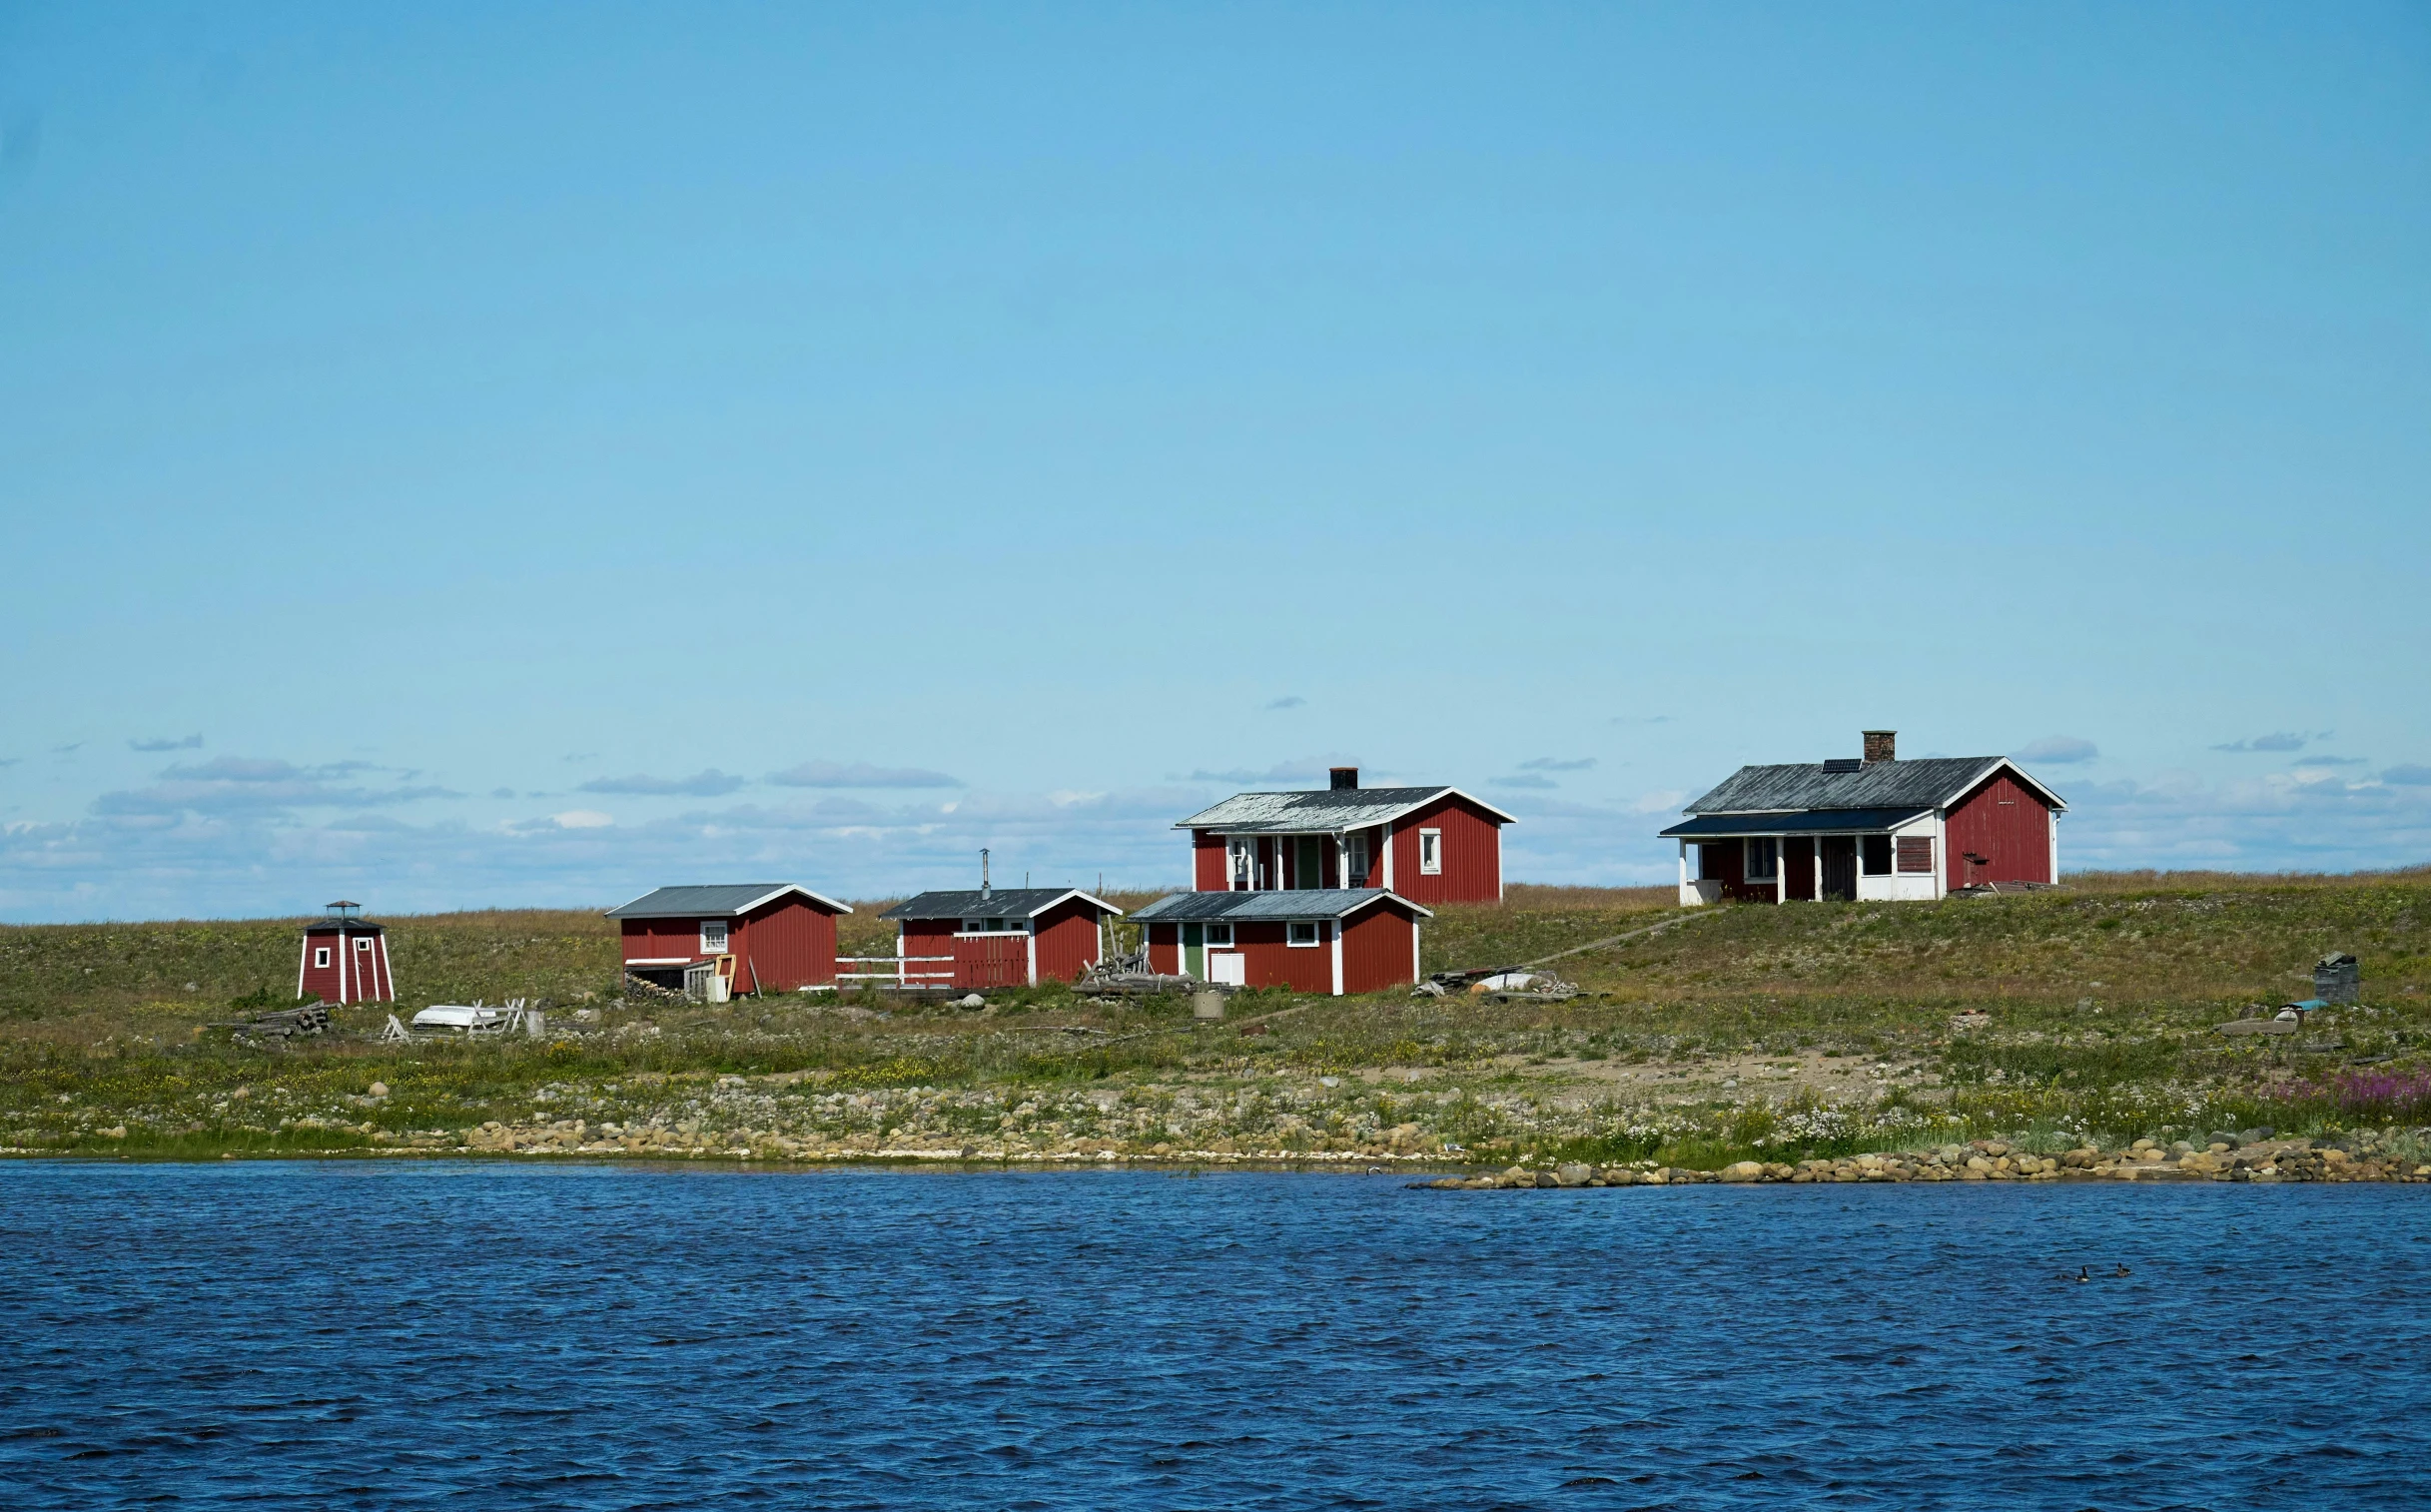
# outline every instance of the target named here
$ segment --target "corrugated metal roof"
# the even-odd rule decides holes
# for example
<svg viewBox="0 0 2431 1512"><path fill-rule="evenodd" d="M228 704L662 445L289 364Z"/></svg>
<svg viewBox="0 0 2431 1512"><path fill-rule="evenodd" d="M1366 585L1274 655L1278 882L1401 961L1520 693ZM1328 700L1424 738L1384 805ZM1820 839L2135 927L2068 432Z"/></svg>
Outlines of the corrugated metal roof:
<svg viewBox="0 0 2431 1512"><path fill-rule="evenodd" d="M1120 915L1124 911L1080 889L1064 888L996 889L984 896L977 890L925 892L881 913L878 918L920 920L952 918L1031 918L1070 898L1080 897L1110 914Z"/></svg>
<svg viewBox="0 0 2431 1512"><path fill-rule="evenodd" d="M840 913L852 913L850 906L794 884L757 883L664 887L604 914L608 918L720 917L738 915L786 893L795 892Z"/></svg>
<svg viewBox="0 0 2431 1512"><path fill-rule="evenodd" d="M1460 797L1508 824L1515 818L1450 786L1365 788L1240 793L1173 826L1179 829L1205 829L1227 833L1333 833L1385 824L1446 794Z"/></svg>
<svg viewBox="0 0 2431 1512"><path fill-rule="evenodd" d="M1433 917L1430 911L1383 889L1302 890L1175 893L1157 900L1132 915L1134 922L1176 922L1338 919L1388 899L1407 908L1422 918Z"/></svg>
<svg viewBox="0 0 2431 1512"><path fill-rule="evenodd" d="M1834 832L1838 833L1886 831L1932 811L1926 806L1863 809L1831 809L1769 814L1739 814L1705 815L1660 831L1660 838L1706 838Z"/></svg>
<svg viewBox="0 0 2431 1512"><path fill-rule="evenodd" d="M2002 757L1981 756L1887 761L1844 772L1829 771L1820 763L1745 766L1717 787L1688 804L1685 812L1699 814L1824 809L1866 809L1890 807L1937 807L1964 793L1997 767L2006 766L2061 807L2057 795Z"/></svg>

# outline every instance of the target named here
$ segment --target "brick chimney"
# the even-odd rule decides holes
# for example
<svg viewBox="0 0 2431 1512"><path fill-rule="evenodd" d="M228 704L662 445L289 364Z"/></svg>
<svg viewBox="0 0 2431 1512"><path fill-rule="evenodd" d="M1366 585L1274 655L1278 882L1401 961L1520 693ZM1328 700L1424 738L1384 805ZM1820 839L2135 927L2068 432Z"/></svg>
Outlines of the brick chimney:
<svg viewBox="0 0 2431 1512"><path fill-rule="evenodd" d="M1330 768L1330 789L1336 791L1357 789L1359 785L1359 775L1358 768L1354 766L1338 766Z"/></svg>
<svg viewBox="0 0 2431 1512"><path fill-rule="evenodd" d="M1896 761L1896 730L1865 730L1863 734L1863 758L1866 765Z"/></svg>

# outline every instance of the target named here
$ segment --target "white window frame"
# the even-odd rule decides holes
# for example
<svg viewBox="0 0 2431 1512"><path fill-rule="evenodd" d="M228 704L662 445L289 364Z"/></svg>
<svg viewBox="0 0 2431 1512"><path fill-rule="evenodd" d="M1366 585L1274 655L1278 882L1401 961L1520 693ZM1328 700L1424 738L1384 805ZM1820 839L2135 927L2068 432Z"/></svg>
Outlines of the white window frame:
<svg viewBox="0 0 2431 1512"><path fill-rule="evenodd" d="M1345 861L1341 881L1343 888L1364 888L1371 864L1366 833L1360 832L1345 838L1344 848Z"/></svg>
<svg viewBox="0 0 2431 1512"><path fill-rule="evenodd" d="M1748 837L1743 844L1744 877L1748 883L1771 882L1779 879L1781 860L1779 837ZM1758 857L1760 849L1767 851L1769 858L1763 870L1758 871Z"/></svg>
<svg viewBox="0 0 2431 1512"><path fill-rule="evenodd" d="M1205 931L1205 943L1208 948L1232 949L1234 944L1233 927L1228 924L1208 924Z"/></svg>
<svg viewBox="0 0 2431 1512"><path fill-rule="evenodd" d="M366 936L356 938L355 947L359 952L370 952L373 947L373 937Z"/></svg>
<svg viewBox="0 0 2431 1512"><path fill-rule="evenodd" d="M1418 832L1418 846L1419 870L1422 875L1439 875L1442 870L1442 831L1438 828L1421 828Z"/></svg>
<svg viewBox="0 0 2431 1512"><path fill-rule="evenodd" d="M1255 849L1253 840L1241 837L1231 837L1227 842L1227 889L1241 891L1252 890L1255 882Z"/></svg>
<svg viewBox="0 0 2431 1512"><path fill-rule="evenodd" d="M329 969L332 963L332 952L330 947L316 947L314 959L314 969L319 970Z"/></svg>
<svg viewBox="0 0 2431 1512"><path fill-rule="evenodd" d="M710 956L728 954L731 941L731 930L729 922L724 920L701 920L699 927L699 945L701 954Z"/></svg>
<svg viewBox="0 0 2431 1512"><path fill-rule="evenodd" d="M1322 921L1286 921L1286 948L1302 948L1309 949L1322 948L1326 943ZM1303 929L1309 931L1309 938L1304 940L1295 938L1296 933Z"/></svg>

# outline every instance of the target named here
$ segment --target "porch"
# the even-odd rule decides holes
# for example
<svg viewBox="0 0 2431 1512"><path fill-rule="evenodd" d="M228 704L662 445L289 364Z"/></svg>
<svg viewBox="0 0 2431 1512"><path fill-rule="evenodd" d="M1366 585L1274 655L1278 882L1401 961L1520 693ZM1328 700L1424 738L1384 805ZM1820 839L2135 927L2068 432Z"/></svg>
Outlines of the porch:
<svg viewBox="0 0 2431 1512"><path fill-rule="evenodd" d="M1226 891L1249 892L1355 889L1380 886L1380 865L1385 837L1383 826L1339 831L1312 831L1221 835Z"/></svg>
<svg viewBox="0 0 2431 1512"><path fill-rule="evenodd" d="M1661 832L1679 844L1679 900L1682 906L1700 906L1725 901L1780 903L1795 901L1932 901L1944 895L1938 860L1943 838L1940 823L1931 809L1801 811L1738 815L1703 815Z"/></svg>

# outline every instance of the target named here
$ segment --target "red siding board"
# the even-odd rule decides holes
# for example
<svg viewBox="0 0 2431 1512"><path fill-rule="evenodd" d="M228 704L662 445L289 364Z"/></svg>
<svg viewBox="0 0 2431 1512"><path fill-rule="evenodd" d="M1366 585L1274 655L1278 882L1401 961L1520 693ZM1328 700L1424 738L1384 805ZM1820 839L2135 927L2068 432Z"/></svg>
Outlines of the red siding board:
<svg viewBox="0 0 2431 1512"><path fill-rule="evenodd" d="M1365 909L1345 923L1343 938L1343 989L1346 994L1370 993L1414 983L1416 917L1386 903Z"/></svg>
<svg viewBox="0 0 2431 1512"><path fill-rule="evenodd" d="M1229 885L1225 870L1226 857L1224 841L1221 836L1208 830L1193 830L1194 891L1225 891Z"/></svg>
<svg viewBox="0 0 2431 1512"><path fill-rule="evenodd" d="M1948 887L1954 889L1982 882L2051 882L2051 841L2052 811L2031 790L2006 771L1997 773L1947 812L1945 851ZM1971 855L1987 858L1981 862L1969 860Z"/></svg>
<svg viewBox="0 0 2431 1512"><path fill-rule="evenodd" d="M1100 910L1077 898L1055 906L1036 921L1038 936L1038 971L1041 980L1073 981L1100 957Z"/></svg>
<svg viewBox="0 0 2431 1512"><path fill-rule="evenodd" d="M1498 822L1464 799L1447 795L1395 821L1392 827L1392 892L1423 906L1447 903L1500 901L1502 884ZM1440 873L1429 875L1419 870L1419 830L1441 829Z"/></svg>

